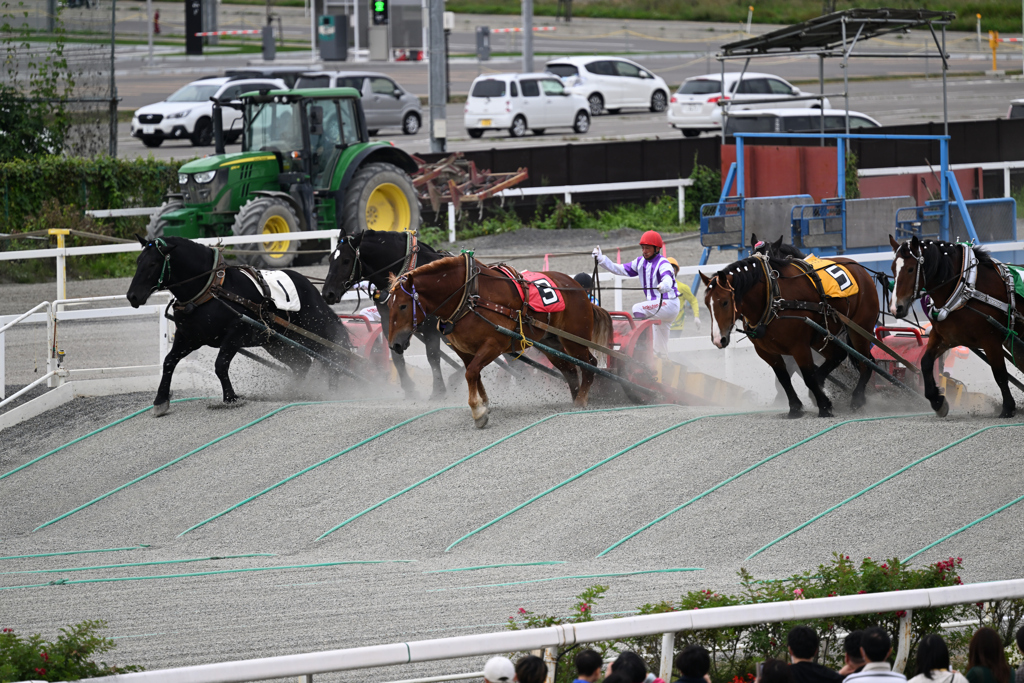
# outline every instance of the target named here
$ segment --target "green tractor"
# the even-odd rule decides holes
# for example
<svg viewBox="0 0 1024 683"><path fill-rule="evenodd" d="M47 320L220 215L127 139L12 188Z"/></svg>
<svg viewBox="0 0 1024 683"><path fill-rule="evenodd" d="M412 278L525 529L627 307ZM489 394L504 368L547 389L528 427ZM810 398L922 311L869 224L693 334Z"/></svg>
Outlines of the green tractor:
<svg viewBox="0 0 1024 683"><path fill-rule="evenodd" d="M359 93L351 88L248 92L235 102L214 102L215 154L185 164L179 171L180 193L169 194L148 225L148 237L175 236L192 238L234 235L269 236L309 230L341 228L349 236L367 229L394 231L418 230L420 222L419 202L409 175L419 168L411 156L386 142L370 142ZM323 248L323 243L271 240L238 246L240 250L254 251L241 259L259 268L278 268L315 262L323 255L302 254L300 244L308 250ZM241 153L225 154L224 138L238 133L222 129L221 106L242 109Z"/></svg>

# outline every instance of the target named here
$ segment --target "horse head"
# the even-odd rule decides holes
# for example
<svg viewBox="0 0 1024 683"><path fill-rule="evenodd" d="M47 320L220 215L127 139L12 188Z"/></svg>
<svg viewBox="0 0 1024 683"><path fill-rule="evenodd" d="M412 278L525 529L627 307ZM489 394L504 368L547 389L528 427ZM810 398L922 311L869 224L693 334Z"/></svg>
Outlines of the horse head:
<svg viewBox="0 0 1024 683"><path fill-rule="evenodd" d="M728 346L732 329L735 325L738 313L735 297L735 290L732 283L733 275L720 272L709 278L700 272L700 276L705 286L705 304L711 314L712 319L711 330L712 340L716 347L724 349Z"/></svg>
<svg viewBox="0 0 1024 683"><path fill-rule="evenodd" d="M328 304L332 305L338 303L344 294L348 291L359 281L361 273L360 260L360 248L365 231L352 236L340 239L337 247L330 256L330 264L321 293Z"/></svg>
<svg viewBox="0 0 1024 683"><path fill-rule="evenodd" d="M390 286L389 297L389 317L388 340L389 346L394 353L401 355L409 346L416 327L416 308L423 308L419 303L411 274L406 274L400 277L392 274L389 279Z"/></svg>
<svg viewBox="0 0 1024 683"><path fill-rule="evenodd" d="M903 318L909 313L914 301L920 294L921 290L927 286L926 259L926 246L914 235L911 240L899 243L890 234L890 243L894 251L894 258L891 269L894 276L894 285L889 309L891 314L898 318Z"/></svg>
<svg viewBox="0 0 1024 683"><path fill-rule="evenodd" d="M171 255L176 245L168 242L161 238L154 240L147 240L138 235L139 241L143 248L137 259L137 267L126 296L132 307L137 308L146 303L149 297L153 292L167 287L169 283L171 264Z"/></svg>
<svg viewBox="0 0 1024 683"><path fill-rule="evenodd" d="M778 239L772 242L757 239L756 235L752 231L751 238L751 255L763 254L773 258L785 259L786 258L797 258L802 259L806 258L805 254L795 247L791 245L783 243L783 237L781 234Z"/></svg>

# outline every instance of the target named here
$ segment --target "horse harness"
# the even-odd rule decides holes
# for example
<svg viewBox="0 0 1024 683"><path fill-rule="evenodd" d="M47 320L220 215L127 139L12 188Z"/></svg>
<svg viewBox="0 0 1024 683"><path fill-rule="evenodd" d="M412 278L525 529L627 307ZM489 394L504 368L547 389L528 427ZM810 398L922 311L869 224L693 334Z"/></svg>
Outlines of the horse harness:
<svg viewBox="0 0 1024 683"><path fill-rule="evenodd" d="M734 297L734 308L744 324L744 333L753 340L763 336L768 325L779 317L785 318L789 316L780 316L781 310L797 310L814 312L823 316L827 325L829 319L836 319L835 311L827 301L824 289L815 267L803 260L792 258L788 261L811 280L820 299L816 302L782 298L778 272L770 267L768 254L758 253L754 255L765 276L766 286L766 304L760 319L753 326L746 317L740 314Z"/></svg>
<svg viewBox="0 0 1024 683"><path fill-rule="evenodd" d="M344 245L353 251L354 264L349 278L343 285L346 290L353 288L356 283L370 278L382 272L388 271L398 263L402 262L402 267L395 276L400 277L417 267L418 254L420 250L416 231L406 231L407 239L406 254L401 258L376 271L364 276L362 272L361 247L353 247L350 241L343 239L338 248ZM380 292L374 292L373 297L377 303L386 303L387 297L380 299Z"/></svg>

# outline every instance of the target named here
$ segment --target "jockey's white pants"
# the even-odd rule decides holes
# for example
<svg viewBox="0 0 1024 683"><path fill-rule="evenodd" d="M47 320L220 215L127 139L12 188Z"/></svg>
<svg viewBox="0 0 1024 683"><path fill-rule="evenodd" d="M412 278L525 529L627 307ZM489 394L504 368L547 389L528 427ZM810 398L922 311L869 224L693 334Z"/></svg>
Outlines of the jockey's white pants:
<svg viewBox="0 0 1024 683"><path fill-rule="evenodd" d="M662 321L660 325L653 325L653 340L655 354L668 355L668 342L671 323L679 313L680 305L679 299L665 299L661 301L646 301L635 304L631 310L634 317L643 317L643 319L656 319Z"/></svg>

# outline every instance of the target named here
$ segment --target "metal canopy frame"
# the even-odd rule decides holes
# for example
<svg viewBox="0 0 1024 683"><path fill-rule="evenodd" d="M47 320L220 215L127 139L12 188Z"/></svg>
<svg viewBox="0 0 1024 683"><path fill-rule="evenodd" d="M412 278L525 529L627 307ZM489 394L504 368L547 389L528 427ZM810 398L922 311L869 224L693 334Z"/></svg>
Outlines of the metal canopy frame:
<svg viewBox="0 0 1024 683"><path fill-rule="evenodd" d="M832 94L845 98L845 134L850 135L848 65L850 57L893 58L929 58L930 53L916 54L875 52L867 54L853 54L857 45L871 38L896 33L907 33L911 28L928 27L942 62L943 112L944 134L948 135L947 73L949 56L945 44L945 29L956 13L926 10L884 9L852 9L835 12L762 35L723 45L716 58L721 64L723 117L727 118L730 101L725 98L725 61L744 58L745 62L740 75L741 82L751 59L774 57L797 53L818 55L819 61L819 94L805 96L801 99L816 99L823 103L826 94L824 88L824 58L841 58L844 77L844 92ZM746 100L751 104L773 102L777 100ZM822 107L820 132L824 134L824 115ZM941 41L935 30L937 25L941 30ZM723 138L726 125L723 120Z"/></svg>

